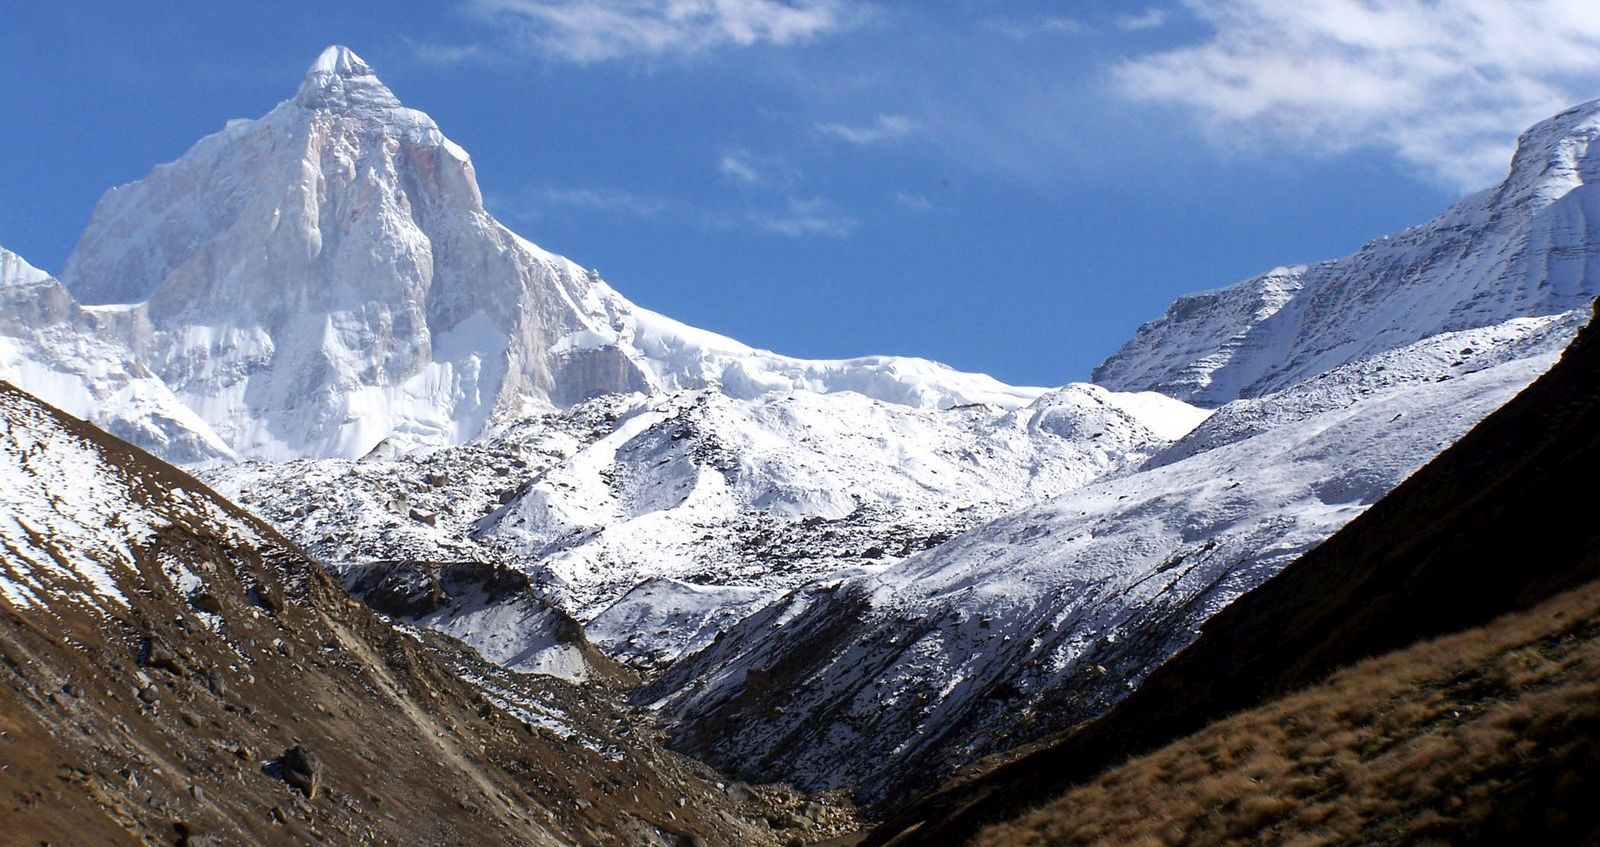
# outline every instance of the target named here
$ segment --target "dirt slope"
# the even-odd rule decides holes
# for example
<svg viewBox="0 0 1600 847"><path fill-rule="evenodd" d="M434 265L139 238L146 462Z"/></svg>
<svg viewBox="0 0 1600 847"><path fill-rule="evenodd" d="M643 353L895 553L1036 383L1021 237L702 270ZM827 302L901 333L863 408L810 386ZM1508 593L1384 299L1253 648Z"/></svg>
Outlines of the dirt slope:
<svg viewBox="0 0 1600 847"><path fill-rule="evenodd" d="M548 679L504 674L447 639L398 630L350 597L293 546L183 473L0 382L0 459L13 482L61 465L95 477L103 503L79 503L69 477L42 480L51 495L0 508L0 576L13 593L0 593L0 811L6 844L473 844L780 844L766 826L754 827L703 766L660 749L648 725L589 691ZM112 515L105 526L83 525L90 537L144 520L149 532L129 531L102 548L50 527L101 512ZM96 587L81 577L98 567L115 583Z"/></svg>

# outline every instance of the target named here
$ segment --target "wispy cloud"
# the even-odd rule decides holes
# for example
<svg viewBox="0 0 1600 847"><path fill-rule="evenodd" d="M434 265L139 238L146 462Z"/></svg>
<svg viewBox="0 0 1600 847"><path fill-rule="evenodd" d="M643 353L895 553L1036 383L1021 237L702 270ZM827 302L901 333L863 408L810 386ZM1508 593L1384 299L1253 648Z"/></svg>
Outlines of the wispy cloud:
<svg viewBox="0 0 1600 847"><path fill-rule="evenodd" d="M718 161L717 169L720 176L726 181L740 186L772 188L783 188L793 185L799 175L781 161L773 158L758 156L743 148L732 148L724 152Z"/></svg>
<svg viewBox="0 0 1600 847"><path fill-rule="evenodd" d="M742 151L730 151L721 157L718 168L720 174L725 179L746 185L759 185L763 183L764 176L748 155Z"/></svg>
<svg viewBox="0 0 1600 847"><path fill-rule="evenodd" d="M981 24L984 28L1014 40L1023 41L1041 36L1056 35L1077 35L1088 31L1088 27L1082 22L1074 18L1050 15L1030 18L992 17L983 20Z"/></svg>
<svg viewBox="0 0 1600 847"><path fill-rule="evenodd" d="M895 200L899 205L907 209L918 212L926 212L933 210L933 205L927 197L919 193L904 191L896 192Z"/></svg>
<svg viewBox="0 0 1600 847"><path fill-rule="evenodd" d="M642 193L616 187L538 186L486 198L487 204L505 219L532 226L565 217L604 218L626 217L655 222L669 221L715 230L745 230L795 238L816 236L845 237L855 232L857 220L835 210L829 201L816 197L795 198L782 191L761 191L730 203L728 198L692 202L686 198Z"/></svg>
<svg viewBox="0 0 1600 847"><path fill-rule="evenodd" d="M705 218L709 223L720 228L751 226L763 232L791 237L823 236L845 237L853 233L857 225L856 220L833 210L832 205L823 198L797 194L805 179L803 174L777 156L760 156L741 148L733 148L724 152L718 161L717 170L724 181L739 188L743 211L739 213L718 213Z"/></svg>
<svg viewBox="0 0 1600 847"><path fill-rule="evenodd" d="M480 44L450 47L419 45L418 55L437 60L482 58L494 51L512 51L527 57L585 64L639 57L691 56L724 47L748 47L761 44L789 46L855 27L872 18L874 9L859 0L470 0L462 7L471 16L493 26L499 38L494 49Z"/></svg>
<svg viewBox="0 0 1600 847"><path fill-rule="evenodd" d="M571 208L596 212L623 213L634 217L653 218L668 211L676 205L662 197L643 195L623 189L608 187L544 187L529 192L528 199L538 207L547 209L562 208Z"/></svg>
<svg viewBox="0 0 1600 847"><path fill-rule="evenodd" d="M461 44L441 44L429 42L419 42L406 39L415 57L426 63L444 65L451 65L463 62L488 59L489 55L484 45L475 43Z"/></svg>
<svg viewBox="0 0 1600 847"><path fill-rule="evenodd" d="M816 131L823 135L856 145L871 145L901 139L913 132L917 126L916 122L904 115L880 115L869 125L857 126L835 123L822 123L815 126Z"/></svg>
<svg viewBox="0 0 1600 847"><path fill-rule="evenodd" d="M1517 132L1531 123L1600 92L1600 4L1589 0L1325 0L1295 4L1274 0L1186 0L1189 10L1214 30L1204 41L1131 60L1115 71L1122 92L1133 98L1167 103L1198 114L1220 145L1294 144L1298 149L1330 154L1365 147L1386 151L1440 183L1463 189L1480 187L1503 175Z"/></svg>
<svg viewBox="0 0 1600 847"><path fill-rule="evenodd" d="M789 237L824 236L835 237L847 237L858 227L855 219L834 212L826 201L819 198L789 199L783 208L773 211L758 211L751 214L749 219L760 228L768 232Z"/></svg>
<svg viewBox="0 0 1600 847"><path fill-rule="evenodd" d="M532 186L508 193L499 193L485 198L488 206L509 219L531 224L557 216L585 215L596 216L623 216L640 219L657 219L669 213L683 215L692 213L685 203L667 197L640 193L615 187L555 186Z"/></svg>
<svg viewBox="0 0 1600 847"><path fill-rule="evenodd" d="M1115 23L1118 28L1125 31L1133 31L1153 29L1163 26L1168 20L1168 10L1157 7L1152 7L1141 12L1121 15L1115 19Z"/></svg>

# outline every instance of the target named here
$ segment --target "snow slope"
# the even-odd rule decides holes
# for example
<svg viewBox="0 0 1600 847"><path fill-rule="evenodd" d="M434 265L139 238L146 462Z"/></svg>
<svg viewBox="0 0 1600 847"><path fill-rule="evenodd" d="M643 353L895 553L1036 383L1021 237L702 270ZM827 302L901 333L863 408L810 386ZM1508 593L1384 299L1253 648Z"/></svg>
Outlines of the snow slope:
<svg viewBox="0 0 1600 847"><path fill-rule="evenodd" d="M1092 381L1113 389L1158 391L1208 407L1277 390L1334 368L1444 332L1497 325L1513 318L1557 314L1582 307L1600 292L1600 242L1595 223L1600 217L1600 149L1591 150L1600 131L1600 100L1574 107L1524 132L1507 178L1499 187L1468 197L1427 224L1372 242L1350 257L1314 265L1283 268L1227 288L1179 297L1162 318L1144 325L1126 345L1095 370Z"/></svg>
<svg viewBox="0 0 1600 847"><path fill-rule="evenodd" d="M248 522L222 508L200 485L188 488L165 479L145 478L108 456L105 448L63 427L50 410L10 386L0 387L0 552L0 595L14 608L49 612L66 608L96 616L125 613L130 604L124 588L144 581L138 550L172 522L175 511L208 525L208 530L242 544L261 543L260 534ZM204 578L188 563L164 560L162 564L175 587L192 596L206 590Z"/></svg>
<svg viewBox="0 0 1600 847"><path fill-rule="evenodd" d="M1208 449L1192 449L1182 440L1148 468L1094 483L990 523L898 564L809 586L748 617L715 644L672 667L640 695L679 718L678 743L754 778L785 779L810 788L852 786L874 800L1102 711L1194 636L1203 620L1342 526L1549 367L1583 320L1575 315L1472 330L1391 353L1405 368L1357 364L1213 416L1233 423L1190 435ZM1479 356L1439 357L1440 347L1487 351Z"/></svg>
<svg viewBox="0 0 1600 847"><path fill-rule="evenodd" d="M478 443L396 456L283 463L249 462L206 472L212 485L250 506L340 572L380 560L473 561L505 565L528 575L543 597L588 624L597 646L642 665L664 662L705 644L742 615L791 588L846 567L886 565L1018 506L1139 464L1200 422L1207 413L1157 395L1125 395L1074 384L1015 410L976 405L938 411L880 402L855 393L774 392L739 401L713 389L599 398L499 428Z"/></svg>
<svg viewBox="0 0 1600 847"><path fill-rule="evenodd" d="M622 411L615 430L536 478L518 498L480 523L477 536L506 546L524 560L538 560L580 618L587 619L647 575L704 583L790 587L848 562L899 557L1009 505L1058 493L1140 460L1167 442L1120 404L1122 397L1092 386L1076 385L1049 394L1022 409L1006 413L986 406L932 411L888 404L854 393L788 392L741 402L714 391L691 391L645 401ZM834 533L834 540L808 553L800 537L790 554L778 555L784 533L797 525ZM1184 432L1204 415L1168 400Z"/></svg>
<svg viewBox="0 0 1600 847"><path fill-rule="evenodd" d="M404 106L363 61L345 47L330 47L316 60L294 96L258 120L236 120L148 176L105 194L61 276L83 304L124 306L142 326L122 339L237 454L258 458L359 457L387 438L400 447L464 443L494 422L611 393L651 393L713 387L746 399L774 391L860 392L889 402L932 408L979 402L1019 408L1042 393L922 360L884 357L829 361L799 360L752 348L636 307L591 272L514 234L485 211L470 158L427 115Z"/></svg>
<svg viewBox="0 0 1600 847"><path fill-rule="evenodd" d="M115 310L86 309L76 305L61 283L0 247L0 378L21 386L60 409L93 422L125 440L176 461L203 463L232 459L233 453L204 421L174 396L164 383L139 362L131 349L118 339L124 332L115 325L127 322L132 316Z"/></svg>

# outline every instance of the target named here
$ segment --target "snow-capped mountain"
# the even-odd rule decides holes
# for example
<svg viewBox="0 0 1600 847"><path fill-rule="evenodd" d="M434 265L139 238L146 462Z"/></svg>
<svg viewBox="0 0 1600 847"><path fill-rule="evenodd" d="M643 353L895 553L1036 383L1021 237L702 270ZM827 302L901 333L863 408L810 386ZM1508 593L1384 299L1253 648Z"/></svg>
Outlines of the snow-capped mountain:
<svg viewBox="0 0 1600 847"><path fill-rule="evenodd" d="M1162 318L1144 325L1126 345L1095 370L1092 381L1112 389L1157 391L1208 407L1281 389L1333 368L1444 332L1496 325L1516 317L1556 314L1583 307L1600 292L1600 239L1594 222L1600 213L1600 156L1589 152L1600 134L1600 101L1593 100L1536 125L1523 134L1505 182L1463 200L1427 224L1370 243L1348 258L1306 266L1281 268L1227 288L1180 297Z"/></svg>
<svg viewBox="0 0 1600 847"><path fill-rule="evenodd" d="M1577 313L1437 336L1250 402L1214 431L1203 425L1192 435L1205 449L1181 441L1146 469L1094 483L989 523L900 563L812 584L745 618L714 644L668 668L638 698L675 714L684 748L753 779L782 779L809 788L852 787L874 801L930 785L929 779L1103 712L1194 637L1204 620L1336 531L1546 370L1583 322Z"/></svg>
<svg viewBox="0 0 1600 847"><path fill-rule="evenodd" d="M1600 596L1600 523L1593 520L1591 501L1572 492L1587 490L1600 469L1600 324L1593 318L1552 369L1334 536L1207 621L1199 637L1106 714L985 765L894 811L862 841L863 847L964 845L982 826L1032 810L1064 789L1119 770L1126 761L1171 745L1202 749L1199 767L1160 765L1158 778L1129 782L1146 796L1150 785L1166 782L1176 793L1078 804L1149 821L1173 804L1206 817L1203 823L1161 821L1149 832L1222 842L1260 832L1282 832L1286 819L1319 820L1295 805L1259 817L1252 798L1326 798L1347 810L1342 785L1368 785L1385 792L1408 780L1453 794L1477 780L1464 774L1475 760L1497 772L1496 782L1477 804L1423 794L1417 806L1504 817L1512 828L1540 815L1505 814L1505 785L1550 785L1525 771L1562 758L1512 752L1554 748L1590 734L1574 730L1569 708L1552 709L1551 740L1529 740L1539 721L1514 729L1515 744L1474 744L1455 748L1460 754L1391 759L1414 733L1393 728L1400 714L1422 721L1436 738L1472 738L1464 723L1506 714L1496 685L1524 683L1525 657L1555 647L1562 657L1597 626L1579 623L1583 607L1600 610L1593 599L1567 606L1571 598ZM1455 843L1571 843L1597 840L1577 833L1468 835L1471 826L1451 830L1431 814L1403 812L1385 819L1422 821L1431 836ZM989 844L1091 843L1112 830L1080 825L1084 815L1073 807L1069 824L1048 832L990 839ZM1296 782L1291 786L1263 781L1261 749L1273 746L1296 766L1276 770ZM1432 706L1417 710L1392 707L1373 693L1384 686L1424 697ZM1518 671L1476 670L1467 655L1480 646L1499 661L1515 661ZM1298 698L1341 713L1332 720L1293 713L1280 697ZM1269 703L1265 721L1241 728L1233 716ZM1333 844L1369 839L1350 829L1313 835ZM1400 648L1419 651L1410 667L1394 656L1368 663L1368 658ZM1355 756L1330 756L1321 741L1344 738ZM1562 662L1562 679L1592 685L1600 669L1575 674ZM1197 804L1193 794L1221 784L1237 787L1238 794L1212 794ZM1121 830L1110 843L1162 841ZM1229 760L1243 770L1237 781L1217 777ZM1381 769L1379 777L1350 779L1351 767ZM1341 785L1308 789L1299 781L1323 778ZM1442 779L1419 778L1434 763L1448 771ZM1327 697L1329 678L1347 682L1342 693ZM1434 700L1442 691L1460 695L1454 704ZM1472 634L1446 643L1439 637L1465 630ZM1536 680L1529 688L1549 692L1549 680ZM1216 823L1231 811L1237 823ZM1594 703L1581 695L1566 703Z"/></svg>
<svg viewBox="0 0 1600 847"><path fill-rule="evenodd" d="M316 60L295 95L258 120L235 120L173 162L103 197L61 277L81 303L131 311L136 329L124 341L235 453L251 457L361 456L385 439L404 446L460 443L480 434L490 421L609 394L715 387L738 398L785 390L855 391L889 402L927 408L979 402L1020 407L1040 394L922 360L885 357L808 362L758 350L634 306L590 271L541 249L507 229L485 210L470 158L423 113L404 106L353 51L332 46Z"/></svg>
<svg viewBox="0 0 1600 847"><path fill-rule="evenodd" d="M1130 473L1114 474L981 526L900 563L816 582L747 617L711 646L676 663L643 690L639 699L676 715L680 745L751 777L790 780L807 787L848 786L877 801L928 785L938 775L1100 713L1191 640L1207 618L1333 533L1542 373L1574 336L1600 283L1591 268L1600 245L1600 218L1589 214L1600 154L1589 145L1600 130L1600 103L1591 103L1541 124L1525 134L1506 183L1457 205L1432 223L1377 242L1346 260L1272 273L1234 288L1180 299L1162 320L1148 325L1098 372L1114 387L1152 388L1223 406L1189 434Z"/></svg>
<svg viewBox="0 0 1600 847"><path fill-rule="evenodd" d="M126 310L85 308L76 304L61 283L16 255L0 247L0 378L26 387L37 396L70 413L93 420L104 429L128 441L178 461L202 463L233 458L232 452L201 418L174 396L163 381L141 364L130 348L120 340L136 322L136 316Z"/></svg>
<svg viewBox="0 0 1600 847"><path fill-rule="evenodd" d="M563 658L546 661L547 601L590 624L610 652L648 665L694 649L783 591L843 568L891 563L1009 510L1142 462L1194 426L1206 413L1167 398L1075 386L1051 392L1010 386L923 360L890 357L808 362L754 349L635 307L587 270L515 236L484 210L470 159L424 114L405 107L353 52L334 46L318 58L293 97L256 121L234 121L174 162L105 195L62 275L81 307L52 282L61 310L104 318L75 325L65 343L106 347L125 368L152 371L151 385L177 412L156 418L189 423L214 449L177 456L217 465L234 455L267 461L213 470L212 482L260 511L356 586L375 567L510 566L530 578L541 598L507 595L408 618L461 636L488 654L577 677L587 673ZM128 430L102 402L71 407L106 426ZM63 343L43 344L37 358L65 359ZM19 385L46 390L32 372L17 372ZM494 632L483 621L505 622L516 633Z"/></svg>
<svg viewBox="0 0 1600 847"><path fill-rule="evenodd" d="M59 281L0 250L0 375L155 451L203 466L207 482L269 521L411 636L448 632L500 666L472 680L492 692L522 671L603 685L654 673L636 699L672 718L678 744L750 777L887 797L1106 709L1193 638L1207 618L1333 533L1539 375L1573 336L1600 285L1593 268L1600 232L1590 180L1600 173L1600 100L1563 114L1525 133L1506 183L1342 260L1276 271L1226 289L1182 298L1096 371L1100 385L1023 389L914 358L804 361L749 347L636 307L591 272L514 234L485 211L471 161L424 113L408 108L347 48L331 47L316 60L295 95L259 119L234 121L171 163L104 196ZM90 455L70 492L107 506L71 528L87 562L115 559L126 522L156 523L104 491L106 469ZM109 571L29 567L0 571L0 601L20 609L75 586L104 610L119 603ZM0 538L23 550L51 492L25 479ZM231 526L262 530L210 496L167 492L225 511ZM17 462L45 449L28 441ZM196 575L168 573L180 589Z"/></svg>
<svg viewBox="0 0 1600 847"><path fill-rule="evenodd" d="M742 401L710 389L651 396L612 395L517 422L476 443L388 458L244 463L206 471L211 484L258 511L340 572L363 572L366 562L401 559L430 562L471 561L500 564L529 575L545 596L588 625L594 642L614 655L652 665L704 645L740 617L794 587L846 567L883 566L941 542L989 518L1144 461L1190 430L1207 413L1156 394L1119 394L1078 384L1048 393L1020 410L977 405L938 411L885 403L854 393L782 392Z"/></svg>

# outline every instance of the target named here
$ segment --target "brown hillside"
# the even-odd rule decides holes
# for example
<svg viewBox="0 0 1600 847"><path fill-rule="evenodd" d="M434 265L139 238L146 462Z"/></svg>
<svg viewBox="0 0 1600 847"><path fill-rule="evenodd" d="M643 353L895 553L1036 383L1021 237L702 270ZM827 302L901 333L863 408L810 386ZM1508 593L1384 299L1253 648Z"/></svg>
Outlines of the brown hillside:
<svg viewBox="0 0 1600 847"><path fill-rule="evenodd" d="M1040 847L1046 845L1237 844L1241 845L1472 844L1600 844L1600 807L1593 802L1600 775L1600 580L1525 612L1510 615L1489 625L1359 663L1317 686L1226 719L1153 753L1134 759L1015 821L990 827L975 842L983 847Z"/></svg>
<svg viewBox="0 0 1600 847"><path fill-rule="evenodd" d="M183 473L0 382L0 451L9 479L42 478L50 453L95 456L91 472L120 515L136 509L157 516L149 536L127 535L124 553L99 551L32 529L53 514L90 514L69 489L1 518L32 534L24 550L0 544L0 577L37 588L35 603L0 603L0 844L329 845L754 844L782 842L714 784L709 769L655 746L654 730L598 693L549 679L504 673L448 639L399 631L352 598L293 546ZM73 570L83 555L99 556L127 604L97 603ZM179 565L203 579L202 588L180 589L172 572Z"/></svg>

